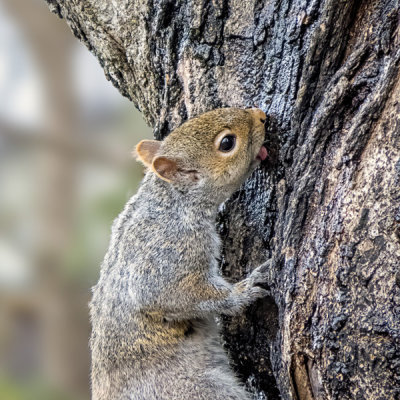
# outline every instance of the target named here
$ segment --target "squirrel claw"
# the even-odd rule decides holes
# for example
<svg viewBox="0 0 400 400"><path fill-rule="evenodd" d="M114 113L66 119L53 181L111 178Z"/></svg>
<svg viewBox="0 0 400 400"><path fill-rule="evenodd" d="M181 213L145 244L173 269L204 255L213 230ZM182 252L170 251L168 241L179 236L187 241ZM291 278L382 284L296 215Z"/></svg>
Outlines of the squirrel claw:
<svg viewBox="0 0 400 400"><path fill-rule="evenodd" d="M270 270L272 266L272 259L269 259L266 261L257 268L258 269L259 269L264 272L266 272Z"/></svg>

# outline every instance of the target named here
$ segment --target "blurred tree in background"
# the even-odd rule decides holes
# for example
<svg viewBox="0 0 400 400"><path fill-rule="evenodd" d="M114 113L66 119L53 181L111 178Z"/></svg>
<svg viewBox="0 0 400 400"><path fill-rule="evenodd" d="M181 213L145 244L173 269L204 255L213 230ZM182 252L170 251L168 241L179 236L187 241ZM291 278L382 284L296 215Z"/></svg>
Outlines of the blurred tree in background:
<svg viewBox="0 0 400 400"><path fill-rule="evenodd" d="M131 160L130 151L141 138L150 137L150 130L129 101L122 98L106 80L96 60L74 39L66 25L50 14L45 3L40 1L4 0L0 4L0 398L5 400L52 399L81 399L89 397L88 378L89 355L87 345L89 330L87 307L91 287L96 281L100 263L106 250L111 223L135 189L142 175L142 169Z"/></svg>

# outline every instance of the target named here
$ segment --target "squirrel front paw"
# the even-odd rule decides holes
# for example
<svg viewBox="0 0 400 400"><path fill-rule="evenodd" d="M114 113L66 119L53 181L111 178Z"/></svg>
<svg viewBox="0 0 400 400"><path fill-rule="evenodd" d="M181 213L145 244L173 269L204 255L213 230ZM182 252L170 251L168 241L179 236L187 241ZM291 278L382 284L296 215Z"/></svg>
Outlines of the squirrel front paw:
<svg viewBox="0 0 400 400"><path fill-rule="evenodd" d="M258 286L258 284L266 284L268 279L267 272L267 267L269 264L265 263L253 270L250 275L246 278L239 282L234 285L234 293L243 304L243 305L247 305L258 299L266 296L270 294L268 290L262 287Z"/></svg>

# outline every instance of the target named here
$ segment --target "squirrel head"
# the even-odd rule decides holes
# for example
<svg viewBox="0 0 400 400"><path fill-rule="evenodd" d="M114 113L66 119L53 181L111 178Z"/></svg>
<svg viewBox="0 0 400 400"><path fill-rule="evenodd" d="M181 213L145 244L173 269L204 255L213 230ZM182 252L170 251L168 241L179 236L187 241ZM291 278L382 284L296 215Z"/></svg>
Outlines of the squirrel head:
<svg viewBox="0 0 400 400"><path fill-rule="evenodd" d="M136 156L145 166L150 168L158 177L181 189L194 190L207 190L219 197L227 198L239 187L261 161L267 157L267 150L262 146L265 136L264 124L266 117L265 113L257 108L246 109L230 108L224 108L211 111L189 120L170 133L164 141L146 140L141 141L136 147Z"/></svg>

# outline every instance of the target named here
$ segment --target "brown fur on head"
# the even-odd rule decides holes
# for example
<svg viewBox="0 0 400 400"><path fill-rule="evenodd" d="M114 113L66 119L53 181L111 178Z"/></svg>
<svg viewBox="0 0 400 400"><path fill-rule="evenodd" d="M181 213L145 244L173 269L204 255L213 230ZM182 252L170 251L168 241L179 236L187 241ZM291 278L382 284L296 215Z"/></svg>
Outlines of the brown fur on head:
<svg viewBox="0 0 400 400"><path fill-rule="evenodd" d="M250 109L224 108L210 111L188 121L176 129L162 142L145 140L140 142L136 148L137 157L147 166L151 168L160 178L177 185L207 186L216 189L225 189L231 191L237 188L254 168L259 164L258 155L263 143L265 133L264 129L265 113L255 108ZM234 141L234 147L230 147Z"/></svg>

